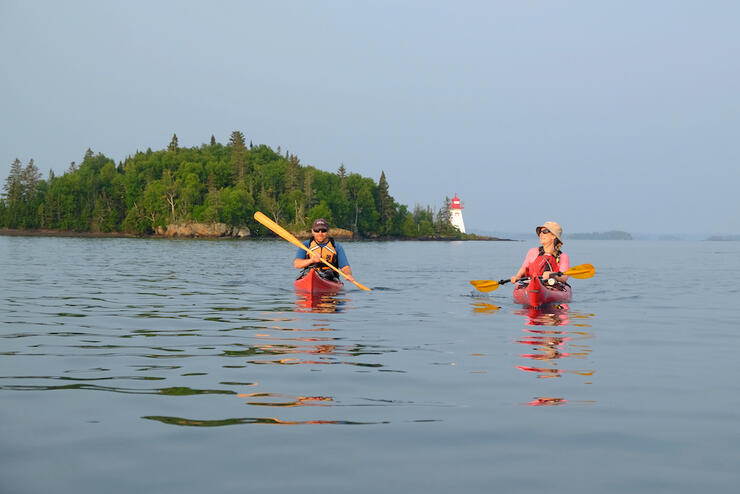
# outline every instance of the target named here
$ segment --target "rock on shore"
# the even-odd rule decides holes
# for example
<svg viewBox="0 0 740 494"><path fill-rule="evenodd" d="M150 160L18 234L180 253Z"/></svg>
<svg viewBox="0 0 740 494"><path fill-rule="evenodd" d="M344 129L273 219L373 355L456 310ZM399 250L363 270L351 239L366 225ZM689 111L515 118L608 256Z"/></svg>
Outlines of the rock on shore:
<svg viewBox="0 0 740 494"><path fill-rule="evenodd" d="M158 227L155 232L157 236L195 238L197 237L206 238L218 238L222 237L243 238L251 236L250 230L245 226L233 226L222 223L183 223L181 224L170 224L165 227Z"/></svg>

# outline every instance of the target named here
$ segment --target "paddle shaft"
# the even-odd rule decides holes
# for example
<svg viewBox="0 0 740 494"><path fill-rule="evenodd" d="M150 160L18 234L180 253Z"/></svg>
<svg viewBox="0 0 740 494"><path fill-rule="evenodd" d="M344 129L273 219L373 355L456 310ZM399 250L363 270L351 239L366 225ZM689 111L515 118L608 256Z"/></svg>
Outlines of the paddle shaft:
<svg viewBox="0 0 740 494"><path fill-rule="evenodd" d="M557 272L551 273L551 276L560 276L565 275L577 278L589 278L593 276L595 272L594 267L590 264L582 264L569 269L564 272ZM470 282L477 290L484 292L494 291L501 285L510 282L510 279L496 281L494 280L471 280ZM521 278L519 280L525 281L531 278Z"/></svg>
<svg viewBox="0 0 740 494"><path fill-rule="evenodd" d="M307 247L299 240L296 237L259 211L254 214L255 221L256 220L284 239L304 250L309 254L311 254L311 250ZM325 260L321 259L322 262L345 278L347 278L347 274ZM356 281L352 281L355 285L364 290L370 291L370 289Z"/></svg>

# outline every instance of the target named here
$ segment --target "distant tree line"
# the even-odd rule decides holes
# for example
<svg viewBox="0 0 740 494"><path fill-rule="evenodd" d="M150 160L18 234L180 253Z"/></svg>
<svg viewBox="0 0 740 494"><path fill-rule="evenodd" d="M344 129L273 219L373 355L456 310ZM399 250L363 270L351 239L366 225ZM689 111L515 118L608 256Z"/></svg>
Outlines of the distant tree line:
<svg viewBox="0 0 740 494"><path fill-rule="evenodd" d="M568 238L572 239L583 240L632 240L633 238L631 234L627 232L614 230L616 231L597 232L587 233L574 233L569 235Z"/></svg>
<svg viewBox="0 0 740 494"><path fill-rule="evenodd" d="M210 143L191 148L180 148L175 134L165 150L138 152L117 165L109 158L88 149L79 165L73 162L62 176L50 172L46 181L32 159L25 167L18 158L13 162L0 199L0 227L16 229L46 229L85 232L121 232L137 234L150 234L167 224L187 222L220 222L235 226L247 226L256 235L265 235L265 228L253 220L253 213L259 209L289 230L307 230L315 218L324 217L334 226L349 230L359 237L463 237L449 222L449 197L439 211L417 205L410 211L407 206L398 204L389 193L389 185L383 171L378 182L347 171L343 164L333 173L302 165L295 155L262 145L247 144L242 132L234 131L226 145L219 143L211 135Z"/></svg>

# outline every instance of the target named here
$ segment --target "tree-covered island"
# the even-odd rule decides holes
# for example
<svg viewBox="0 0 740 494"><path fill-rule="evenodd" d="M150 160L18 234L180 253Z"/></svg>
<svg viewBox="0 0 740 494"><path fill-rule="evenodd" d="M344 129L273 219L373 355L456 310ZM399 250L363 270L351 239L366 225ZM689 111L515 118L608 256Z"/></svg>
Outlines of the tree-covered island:
<svg viewBox="0 0 740 494"><path fill-rule="evenodd" d="M112 159L88 149L79 165L73 162L62 176L50 172L46 181L32 159L25 167L17 158L13 163L0 200L0 228L85 233L116 233L138 235L161 234L179 225L191 223L226 225L229 232L246 232L253 237L272 234L253 219L254 211L260 210L291 231L306 232L314 219L324 217L332 225L350 232L356 238L476 239L481 237L463 234L449 224L449 197L438 212L417 205L410 211L407 206L398 204L389 193L389 186L383 171L378 182L347 171L343 164L333 173L302 165L297 156L262 145L248 144L242 132L234 130L225 146L211 136L210 143L191 148L180 148L175 134L166 150L138 152L116 165Z"/></svg>

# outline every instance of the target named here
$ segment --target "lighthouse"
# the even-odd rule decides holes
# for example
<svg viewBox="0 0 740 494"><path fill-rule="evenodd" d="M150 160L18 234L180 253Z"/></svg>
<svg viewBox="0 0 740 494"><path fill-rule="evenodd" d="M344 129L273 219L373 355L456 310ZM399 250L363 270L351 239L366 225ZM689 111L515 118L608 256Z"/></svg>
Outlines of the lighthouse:
<svg viewBox="0 0 740 494"><path fill-rule="evenodd" d="M455 194L450 205L450 223L462 233L466 233L462 214L462 210L464 207L461 202L456 193Z"/></svg>

